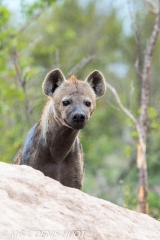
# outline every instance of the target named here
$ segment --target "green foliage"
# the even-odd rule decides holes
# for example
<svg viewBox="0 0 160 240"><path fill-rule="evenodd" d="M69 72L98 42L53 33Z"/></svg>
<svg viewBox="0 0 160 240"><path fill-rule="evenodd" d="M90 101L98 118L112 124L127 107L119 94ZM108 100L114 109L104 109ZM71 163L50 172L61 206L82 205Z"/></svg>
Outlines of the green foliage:
<svg viewBox="0 0 160 240"><path fill-rule="evenodd" d="M150 107L148 110L149 119L150 123L150 127L152 130L153 132L153 130L156 131L160 129L160 123L158 117L158 115L156 111L153 107Z"/></svg>
<svg viewBox="0 0 160 240"><path fill-rule="evenodd" d="M160 215L160 202L158 201L159 197L159 195L160 194L156 193L149 191L149 197L148 195L149 199L149 207L150 211L149 214L153 217L157 219L159 219Z"/></svg>
<svg viewBox="0 0 160 240"><path fill-rule="evenodd" d="M38 11L40 10L40 11L48 6L49 6L55 2L55 0L37 0L33 1L33 3L28 4L28 1L26 0L21 0L21 8L23 13L25 17L29 18L36 14L37 14Z"/></svg>
<svg viewBox="0 0 160 240"><path fill-rule="evenodd" d="M126 35L124 31L124 19L119 17L119 12L123 8L115 9L114 4L106 7L107 11L99 7L99 1L84 1L69 0L65 1L37 0L29 4L27 0L22 0L21 5L21 18L16 25L14 14L2 3L0 7L0 85L1 89L0 108L1 117L0 122L1 135L0 144L1 161L10 163L23 142L27 132L32 125L39 120L46 99L41 90L41 84L47 72L52 69L58 67L66 74L77 65L80 66L81 61L91 56L95 57L76 73L78 78L84 79L89 73L95 69L102 71L107 81L115 87L123 103L134 115L138 116L140 84L135 72L134 66L137 55L134 33ZM135 127L119 108L113 96L108 90L105 96L97 101L97 108L87 127L80 134L85 154L85 170L84 191L93 195L103 198L132 209L136 209L136 197L137 178L136 167L131 168L126 178L117 183L118 176L128 164L137 140L137 133ZM152 69L151 94L149 113L149 132L147 146L147 155L150 191L149 196L150 214L156 218L160 217L160 206L156 200L158 196L160 169L160 152L159 148L160 138L158 132L160 127L158 78L160 61L158 49L160 42L158 42L154 56ZM135 1L134 5L141 34L141 49L142 53L153 26L154 17L149 14L143 4Z"/></svg>
<svg viewBox="0 0 160 240"><path fill-rule="evenodd" d="M135 210L135 206L137 203L136 197L131 194L131 190L129 186L126 185L124 189L124 207L127 208L134 210Z"/></svg>

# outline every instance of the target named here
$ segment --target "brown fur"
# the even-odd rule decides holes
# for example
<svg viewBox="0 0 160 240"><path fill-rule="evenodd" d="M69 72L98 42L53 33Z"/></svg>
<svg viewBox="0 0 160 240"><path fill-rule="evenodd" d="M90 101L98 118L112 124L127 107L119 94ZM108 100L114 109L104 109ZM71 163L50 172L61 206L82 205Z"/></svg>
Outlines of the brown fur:
<svg viewBox="0 0 160 240"><path fill-rule="evenodd" d="M77 79L74 75L70 75L72 76L67 80L72 81L76 81Z"/></svg>
<svg viewBox="0 0 160 240"><path fill-rule="evenodd" d="M63 74L58 68L48 73L42 85L44 93L50 97L43 111L40 121L29 131L24 144L15 157L13 161L14 164L25 164L31 166L36 169L41 171L46 175L61 182L63 185L80 189L82 188L84 161L82 148L78 136L79 130L86 125L96 106L96 98L102 96L105 92L105 82L102 74L97 71L92 72L87 78L86 81L77 80L75 76L71 76L69 80L65 79Z"/></svg>

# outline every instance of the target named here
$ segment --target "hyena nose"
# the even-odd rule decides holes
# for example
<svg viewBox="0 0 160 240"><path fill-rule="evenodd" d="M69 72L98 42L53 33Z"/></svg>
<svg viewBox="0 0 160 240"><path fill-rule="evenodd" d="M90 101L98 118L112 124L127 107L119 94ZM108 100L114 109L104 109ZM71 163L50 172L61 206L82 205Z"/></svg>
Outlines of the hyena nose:
<svg viewBox="0 0 160 240"><path fill-rule="evenodd" d="M82 113L75 113L73 116L73 121L77 122L81 122L85 121L86 118L84 114Z"/></svg>

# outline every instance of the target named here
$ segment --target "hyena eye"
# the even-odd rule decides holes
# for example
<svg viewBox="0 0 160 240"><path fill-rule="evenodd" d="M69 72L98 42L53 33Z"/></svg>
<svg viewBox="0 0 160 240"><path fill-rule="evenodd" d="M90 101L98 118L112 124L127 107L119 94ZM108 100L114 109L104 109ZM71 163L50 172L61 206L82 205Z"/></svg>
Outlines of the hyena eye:
<svg viewBox="0 0 160 240"><path fill-rule="evenodd" d="M88 108L89 107L91 106L91 102L87 101L86 100L85 104Z"/></svg>
<svg viewBox="0 0 160 240"><path fill-rule="evenodd" d="M63 102L63 106L66 106L70 104L70 101L66 100L64 101Z"/></svg>

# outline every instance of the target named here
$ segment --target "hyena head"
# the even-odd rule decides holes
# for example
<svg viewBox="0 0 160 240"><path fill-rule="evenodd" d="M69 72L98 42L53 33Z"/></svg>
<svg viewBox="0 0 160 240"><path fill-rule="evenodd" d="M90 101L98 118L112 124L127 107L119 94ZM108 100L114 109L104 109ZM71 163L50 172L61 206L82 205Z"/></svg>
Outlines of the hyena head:
<svg viewBox="0 0 160 240"><path fill-rule="evenodd" d="M96 70L89 74L85 81L77 80L75 76L71 76L67 81L63 74L58 68L49 72L46 77L42 85L43 90L46 95L52 97L53 101L53 105L54 117L58 119L64 125L70 128L75 129L82 129L87 123L90 117L94 111L96 104L96 98L100 98L104 94L106 90L106 86L104 78L102 74L97 70Z"/></svg>

